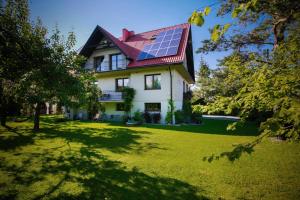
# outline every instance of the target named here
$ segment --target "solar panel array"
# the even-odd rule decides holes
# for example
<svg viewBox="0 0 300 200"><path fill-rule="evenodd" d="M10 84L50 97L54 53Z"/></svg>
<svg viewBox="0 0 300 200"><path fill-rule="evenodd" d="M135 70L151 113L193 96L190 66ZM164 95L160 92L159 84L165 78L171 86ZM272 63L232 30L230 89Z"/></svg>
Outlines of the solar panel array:
<svg viewBox="0 0 300 200"><path fill-rule="evenodd" d="M178 50L183 30L182 28L176 28L178 29L169 30L161 32L156 36L156 38L153 43L145 45L138 57L137 60L143 60L167 56L176 55Z"/></svg>

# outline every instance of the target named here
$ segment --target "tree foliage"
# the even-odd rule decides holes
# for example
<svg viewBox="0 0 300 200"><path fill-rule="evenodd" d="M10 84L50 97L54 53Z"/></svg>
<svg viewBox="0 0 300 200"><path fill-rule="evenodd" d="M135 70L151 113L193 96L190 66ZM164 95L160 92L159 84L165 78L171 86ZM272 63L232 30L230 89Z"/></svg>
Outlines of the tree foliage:
<svg viewBox="0 0 300 200"><path fill-rule="evenodd" d="M1 65L0 71L1 83L1 102L0 107L1 113L5 112L6 103L8 99L13 98L19 102L23 102L35 109L34 130L39 130L39 117L41 105L46 102L56 103L67 106L80 106L89 101L89 91L96 91L96 86L90 83L94 81L90 73L84 70L83 66L84 58L78 55L74 50L74 46L76 41L74 33L71 31L65 40L56 26L49 38L47 36L48 32L39 19L35 23L29 22L29 17L28 4L26 0L8 0L1 4L1 15L0 19L1 25L1 32L0 37L4 45L0 47Z"/></svg>
<svg viewBox="0 0 300 200"><path fill-rule="evenodd" d="M234 22L227 26L232 31L224 30L225 26L216 25L211 32L212 38L204 41L198 52L207 53L214 51L232 50L232 53L219 61L219 67L215 70L210 70L210 77L205 74L200 74L198 83L200 94L205 97L206 105L197 105L193 109L206 113L238 114L241 118L241 123L250 119L259 121L261 130L264 135L274 135L292 139L299 139L300 135L300 76L299 57L300 39L299 34L300 28L300 21L299 4L295 1L285 1L281 0L267 1L254 0L244 1L228 0L220 2L218 16L222 16L230 14L234 18ZM235 123L227 128L234 129L239 123ZM205 71L202 62L200 70ZM209 93L209 91L214 91L214 93ZM215 28L218 33L215 33Z"/></svg>
<svg viewBox="0 0 300 200"><path fill-rule="evenodd" d="M33 33L33 28L29 22L29 15L27 2L26 0L12 1L14 0L9 0L4 2L0 1L0 71L0 111L1 125L5 125L7 112L10 102L16 102L16 98L14 94L18 84L17 84L20 79L21 75L30 70L32 66L28 64L27 60L33 56L26 50L31 48L31 45L33 41L30 33Z"/></svg>
<svg viewBox="0 0 300 200"><path fill-rule="evenodd" d="M124 111L126 112L127 116L131 110L132 106L133 106L132 103L135 96L136 92L134 88L126 87L125 86L122 90L122 96L124 100Z"/></svg>

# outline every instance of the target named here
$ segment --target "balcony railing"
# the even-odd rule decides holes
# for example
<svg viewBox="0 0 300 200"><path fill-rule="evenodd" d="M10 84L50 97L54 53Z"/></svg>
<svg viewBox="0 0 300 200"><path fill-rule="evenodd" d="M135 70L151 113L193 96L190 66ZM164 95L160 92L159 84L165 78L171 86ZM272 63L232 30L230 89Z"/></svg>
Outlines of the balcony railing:
<svg viewBox="0 0 300 200"><path fill-rule="evenodd" d="M122 92L110 91L109 91L105 90L107 91L102 91L102 95L99 99L100 102L123 102L123 99Z"/></svg>
<svg viewBox="0 0 300 200"><path fill-rule="evenodd" d="M96 67L96 72L102 72L118 70L122 69L126 69L126 59L119 59L118 62L118 66L116 67L117 66L112 66L111 68L110 63L109 61L103 61L100 65ZM95 69L95 67L93 63L89 63L85 65L86 68L91 69Z"/></svg>

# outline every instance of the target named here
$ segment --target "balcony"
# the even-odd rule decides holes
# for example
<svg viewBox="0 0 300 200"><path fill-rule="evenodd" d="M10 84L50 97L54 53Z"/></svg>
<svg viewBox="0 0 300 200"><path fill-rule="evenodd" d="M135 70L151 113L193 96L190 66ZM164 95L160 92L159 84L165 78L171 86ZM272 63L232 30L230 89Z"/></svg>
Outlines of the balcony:
<svg viewBox="0 0 300 200"><path fill-rule="evenodd" d="M109 61L103 61L100 65L96 67L96 72L102 72L113 71L117 70L126 69L126 59L119 59L118 62L119 66L112 66L111 68L110 63ZM95 69L95 67L93 63L88 63L84 66L88 69Z"/></svg>
<svg viewBox="0 0 300 200"><path fill-rule="evenodd" d="M121 102L125 101L123 99L122 92L110 91L102 91L102 95L99 99L99 102Z"/></svg>

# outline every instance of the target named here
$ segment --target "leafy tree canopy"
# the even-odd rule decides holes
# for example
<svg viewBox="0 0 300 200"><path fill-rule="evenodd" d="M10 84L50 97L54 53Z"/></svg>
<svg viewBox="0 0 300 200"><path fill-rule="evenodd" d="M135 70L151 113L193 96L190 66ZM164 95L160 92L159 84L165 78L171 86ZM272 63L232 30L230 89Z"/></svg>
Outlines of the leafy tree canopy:
<svg viewBox="0 0 300 200"><path fill-rule="evenodd" d="M205 94L207 105L198 105L193 108L202 112L211 113L238 114L241 118L241 123L250 119L257 120L260 124L262 133L266 135L274 135L292 139L299 139L300 133L300 76L299 57L300 39L299 34L300 28L299 21L300 17L299 8L299 4L295 1L287 1L279 0L269 1L251 0L245 1L228 0L224 1L220 1L220 5L217 16L231 15L234 22L230 24L220 25L215 25L211 31L211 38L202 42L203 46L199 48L198 52L204 53L208 53L212 51L219 51L232 50L231 54L219 61L219 68L215 70L210 70L210 76L204 73L205 69L202 62L200 70L203 70L198 79L199 91ZM240 123L235 123L227 128L233 129ZM191 23L196 24L195 21L191 20ZM213 90L215 93L208 93ZM196 11L204 13L206 11Z"/></svg>
<svg viewBox="0 0 300 200"><path fill-rule="evenodd" d="M39 116L41 104L46 102L57 103L67 106L76 106L78 107L90 102L90 93L92 93L96 99L99 92L94 83L95 81L91 73L88 72L82 67L85 59L77 54L74 47L76 41L74 33L70 32L65 40L56 26L53 32L48 39L47 34L47 30L39 19L34 23L29 21L28 1L24 0L8 0L1 4L0 16L1 30L0 38L4 44L0 49L1 63L0 73L1 83L0 91L2 95L1 96L0 108L2 115L1 119L4 119L5 108L7 100L12 97L19 102L23 102L35 109L34 129L39 130Z"/></svg>

